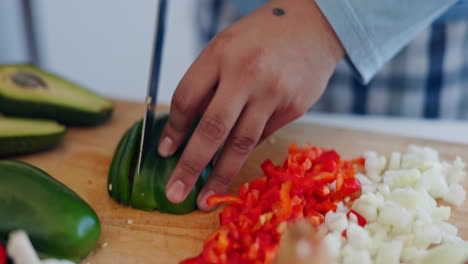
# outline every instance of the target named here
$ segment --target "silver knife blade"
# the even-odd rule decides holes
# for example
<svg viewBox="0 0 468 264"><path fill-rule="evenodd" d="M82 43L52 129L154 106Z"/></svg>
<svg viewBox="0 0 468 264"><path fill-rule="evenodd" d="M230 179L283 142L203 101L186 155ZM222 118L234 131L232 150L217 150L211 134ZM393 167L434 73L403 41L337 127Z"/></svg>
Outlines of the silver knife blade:
<svg viewBox="0 0 468 264"><path fill-rule="evenodd" d="M148 150L148 146L151 138L151 130L152 130L155 118L155 106L157 101L157 97L159 84L161 63L162 59L165 31L166 14L167 6L167 0L159 0L157 7L157 13L152 53L152 60L150 67L147 92L145 100L145 110L141 135L141 139L138 159L137 164L137 172L140 173L142 162Z"/></svg>

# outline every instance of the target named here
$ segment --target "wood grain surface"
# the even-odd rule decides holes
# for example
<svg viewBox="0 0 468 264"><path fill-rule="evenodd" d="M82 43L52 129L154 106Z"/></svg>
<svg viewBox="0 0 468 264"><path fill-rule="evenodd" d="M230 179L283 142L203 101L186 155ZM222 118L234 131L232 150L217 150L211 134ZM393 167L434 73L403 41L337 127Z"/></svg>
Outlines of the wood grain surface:
<svg viewBox="0 0 468 264"><path fill-rule="evenodd" d="M119 205L108 197L106 184L109 165L118 142L125 130L141 117L144 109L142 104L120 101L115 101L116 107L112 119L104 125L93 128L70 128L65 137L63 144L51 150L31 155L18 157L17 159L30 163L44 170L68 186L86 200L96 211L102 223L102 233L97 247L82 263L98 264L161 263L173 263L198 254L202 248L204 238L218 227L217 211L210 213L195 212L184 216L177 216L152 212L144 212ZM260 163L267 158L281 163L286 154L288 144L292 142L304 143L309 142L314 145L335 149L345 158L357 157L367 150L373 150L386 155L394 151L403 151L411 144L430 146L438 150L442 158L452 160L457 154L468 162L468 146L396 136L334 128L297 123L293 123L279 131L255 150L251 155L229 191L234 192L241 183L261 175ZM462 237L468 240L468 201L454 211L450 221L457 226ZM468 180L463 184L468 190Z"/></svg>

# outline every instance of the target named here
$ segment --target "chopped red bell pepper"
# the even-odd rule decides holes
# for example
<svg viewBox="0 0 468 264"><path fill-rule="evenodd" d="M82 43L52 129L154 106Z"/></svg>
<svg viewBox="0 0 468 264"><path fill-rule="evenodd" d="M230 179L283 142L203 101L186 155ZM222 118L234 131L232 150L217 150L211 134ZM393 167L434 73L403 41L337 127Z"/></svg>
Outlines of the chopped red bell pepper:
<svg viewBox="0 0 468 264"><path fill-rule="evenodd" d="M316 191L317 196L321 198L329 198L331 193L331 191L328 185L324 184L324 185L319 186Z"/></svg>
<svg viewBox="0 0 468 264"><path fill-rule="evenodd" d="M0 244L0 264L6 264L7 260L7 256L6 251L2 244Z"/></svg>
<svg viewBox="0 0 468 264"><path fill-rule="evenodd" d="M279 201L272 205L273 211L274 211L277 218L283 220L287 220L291 214L292 212L292 207L290 194L292 185L292 184L291 180L287 182L282 184L280 191L279 197Z"/></svg>
<svg viewBox="0 0 468 264"><path fill-rule="evenodd" d="M216 206L220 204L242 204L242 202L243 202L241 198L231 195L224 195L214 194L207 198L207 202L206 200L207 205L211 207Z"/></svg>
<svg viewBox="0 0 468 264"><path fill-rule="evenodd" d="M238 197L242 199L245 198L248 192L250 187L248 182L243 184L239 187L238 193Z"/></svg>
<svg viewBox="0 0 468 264"><path fill-rule="evenodd" d="M343 173L341 172L337 172L336 175L336 192L340 192L343 185L344 179Z"/></svg>
<svg viewBox="0 0 468 264"><path fill-rule="evenodd" d="M240 186L237 195L212 195L207 200L208 206L227 204L219 215L221 227L206 239L202 253L197 257L185 260L181 264L211 264L215 263L230 264L269 264L273 262L277 254L281 235L287 227L287 222L296 219L306 218L313 226L318 226L323 223L327 212L336 210L338 202L342 201L346 197L354 198L360 195L361 184L354 176L357 166L362 166L362 160L342 161L340 157L336 151L323 149L306 144L303 148L295 144L291 144L288 149L288 155L282 166L275 165L271 160L267 160L261 164L264 175ZM358 219L359 224L363 223L364 218L353 211L351 211ZM336 188L330 188L330 184L336 181Z"/></svg>
<svg viewBox="0 0 468 264"><path fill-rule="evenodd" d="M360 157L355 159L354 159L351 161L352 163L357 165L364 166L365 164L365 159L364 157Z"/></svg>
<svg viewBox="0 0 468 264"><path fill-rule="evenodd" d="M310 177L312 182L317 184L330 183L331 183L336 180L336 177L334 173L326 172L319 172L318 174L314 175L309 175L312 177Z"/></svg>
<svg viewBox="0 0 468 264"><path fill-rule="evenodd" d="M237 207L233 205L227 205L222 211L219 216L221 224L223 225L226 224L233 222L237 217L239 215L239 211Z"/></svg>
<svg viewBox="0 0 468 264"><path fill-rule="evenodd" d="M316 204L315 209L315 210L324 215L328 212L331 211L335 211L337 207L337 206L335 203L328 199L326 199Z"/></svg>
<svg viewBox="0 0 468 264"><path fill-rule="evenodd" d="M367 224L367 220L362 216L360 214L353 210L350 210L347 214L347 218L349 219L351 214L355 215L357 219L358 225L362 227L363 227ZM347 238L347 230L345 230L342 232L342 236L345 238Z"/></svg>
<svg viewBox="0 0 468 264"><path fill-rule="evenodd" d="M343 184L341 189L341 193L343 197L349 197L356 193L361 191L361 185L358 179L357 179L353 177L352 178L348 178L344 179Z"/></svg>
<svg viewBox="0 0 468 264"><path fill-rule="evenodd" d="M267 177L264 176L264 177L257 178L252 180L249 185L250 186L250 190L257 190L261 192L264 192L267 186Z"/></svg>
<svg viewBox="0 0 468 264"><path fill-rule="evenodd" d="M357 218L358 222L358 225L362 227L366 225L367 224L367 220L362 216L360 214L353 210L351 210L347 213L347 217L348 219L350 218L350 214L354 214Z"/></svg>
<svg viewBox="0 0 468 264"><path fill-rule="evenodd" d="M343 230L342 233L342 237L347 238L347 230Z"/></svg>

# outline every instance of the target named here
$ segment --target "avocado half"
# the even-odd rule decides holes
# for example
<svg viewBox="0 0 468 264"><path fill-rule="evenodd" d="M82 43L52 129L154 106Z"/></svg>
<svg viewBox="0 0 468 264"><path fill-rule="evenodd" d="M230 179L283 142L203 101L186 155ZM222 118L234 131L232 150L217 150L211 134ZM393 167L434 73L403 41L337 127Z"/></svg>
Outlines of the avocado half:
<svg viewBox="0 0 468 264"><path fill-rule="evenodd" d="M18 65L6 65L0 66L0 112L9 115L49 119L55 120L68 125L96 125L105 122L112 115L113 105L111 101L89 90L79 86L58 76L45 71L31 65Z"/></svg>
<svg viewBox="0 0 468 264"><path fill-rule="evenodd" d="M49 148L58 144L62 141L66 130L64 126L54 121L46 120L38 120L19 118L15 118L0 116L0 157L24 154L35 152Z"/></svg>

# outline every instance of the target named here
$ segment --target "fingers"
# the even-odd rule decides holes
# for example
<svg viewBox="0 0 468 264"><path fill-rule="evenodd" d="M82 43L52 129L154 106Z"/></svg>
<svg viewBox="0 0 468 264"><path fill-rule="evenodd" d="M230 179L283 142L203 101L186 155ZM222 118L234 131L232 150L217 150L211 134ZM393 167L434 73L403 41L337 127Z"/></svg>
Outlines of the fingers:
<svg viewBox="0 0 468 264"><path fill-rule="evenodd" d="M216 163L215 167L210 176L206 184L198 196L197 204L200 209L206 211L213 209L206 204L206 199L213 194L218 194L225 193L228 189L233 179L237 174L247 159L249 154L260 141L272 134L277 130L303 114L301 109L297 109L293 106L286 109L281 109L273 111L277 103L273 101L268 102L247 105L228 138Z"/></svg>
<svg viewBox="0 0 468 264"><path fill-rule="evenodd" d="M293 105L288 107L284 109L277 109L270 118L266 124L260 139L257 145L261 144L264 140L281 128L300 117L304 114L307 109L306 107L298 107Z"/></svg>
<svg viewBox="0 0 468 264"><path fill-rule="evenodd" d="M226 89L222 92L216 93L213 99L199 123L181 157L167 185L166 191L166 195L169 200L174 203L179 203L183 201L191 190L200 174L226 139L229 133L236 122L245 105L246 97L235 93L236 89Z"/></svg>
<svg viewBox="0 0 468 264"><path fill-rule="evenodd" d="M290 117L284 117L278 114L274 114L267 123L258 142L257 141L257 145L260 145L266 139L276 132L278 130L287 124L291 120Z"/></svg>
<svg viewBox="0 0 468 264"><path fill-rule="evenodd" d="M203 52L192 65L183 77L173 95L170 110L169 119L164 129L160 139L158 150L159 154L164 157L168 157L174 153L182 143L189 132L191 128L193 120L200 111L200 107L206 107L206 102L210 100L219 78L219 71L216 58L207 52Z"/></svg>
<svg viewBox="0 0 468 264"><path fill-rule="evenodd" d="M270 115L273 111L273 106L264 105L247 106L244 110L239 120L229 136L225 144L213 170L206 184L200 193L197 201L199 209L207 211L211 209L206 203L206 199L211 195L216 193L218 194L225 193L229 187L233 178L235 177L243 165L251 151L254 149L261 135L267 121Z"/></svg>

